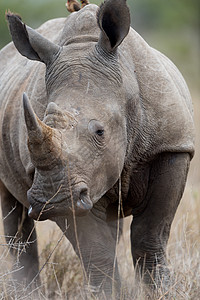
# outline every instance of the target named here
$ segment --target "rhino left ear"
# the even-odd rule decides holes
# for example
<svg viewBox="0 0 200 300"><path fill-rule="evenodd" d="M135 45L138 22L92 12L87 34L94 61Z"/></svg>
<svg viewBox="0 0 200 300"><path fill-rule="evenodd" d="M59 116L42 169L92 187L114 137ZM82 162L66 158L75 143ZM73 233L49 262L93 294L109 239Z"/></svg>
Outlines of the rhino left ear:
<svg viewBox="0 0 200 300"><path fill-rule="evenodd" d="M37 60L42 62L47 65L53 61L60 51L60 46L53 43L38 33L38 32L24 24L19 16L14 14L9 11L6 14L6 19L7 17L9 27L13 42L14 42L15 46L20 53L22 55L32 60Z"/></svg>
<svg viewBox="0 0 200 300"><path fill-rule="evenodd" d="M126 0L106 0L100 7L97 13L97 21L99 26L101 30L100 37L98 43L99 46L108 52L113 52L121 43L128 33L130 28L130 14L128 6L127 8Z"/></svg>

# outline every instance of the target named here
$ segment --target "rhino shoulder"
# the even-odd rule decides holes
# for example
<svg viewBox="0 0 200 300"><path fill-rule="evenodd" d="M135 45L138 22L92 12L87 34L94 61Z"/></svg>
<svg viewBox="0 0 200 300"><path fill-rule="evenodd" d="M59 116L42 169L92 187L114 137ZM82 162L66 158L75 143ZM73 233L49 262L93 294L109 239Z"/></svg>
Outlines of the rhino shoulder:
<svg viewBox="0 0 200 300"><path fill-rule="evenodd" d="M165 68L167 72L171 78L176 87L177 90L181 97L180 98L181 101L185 101L189 109L189 110L193 115L193 109L191 95L185 80L183 76L179 70L173 62L165 55L159 51L153 48L151 48L152 50L158 58Z"/></svg>
<svg viewBox="0 0 200 300"><path fill-rule="evenodd" d="M134 67L134 71L138 85L140 98L140 108L142 117L138 129L139 142L138 149L142 149L142 153L138 154L140 156L150 156L164 151L181 152L189 152L193 156L194 148L194 128L192 102L188 88L183 77L175 65L164 55L147 44L138 33L131 29L124 45L128 54L127 59L131 61Z"/></svg>

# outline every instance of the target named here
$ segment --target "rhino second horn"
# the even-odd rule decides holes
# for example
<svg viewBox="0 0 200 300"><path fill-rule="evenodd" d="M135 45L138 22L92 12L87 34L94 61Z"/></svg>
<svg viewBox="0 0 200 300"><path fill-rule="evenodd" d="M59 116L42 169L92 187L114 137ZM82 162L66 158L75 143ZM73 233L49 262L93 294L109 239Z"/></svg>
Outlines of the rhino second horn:
<svg viewBox="0 0 200 300"><path fill-rule="evenodd" d="M29 141L30 143L35 144L33 143L41 144L44 140L45 131L45 127L47 127L47 125L43 124L43 122L38 118L33 109L26 93L24 93L23 96L23 104L25 121L28 133Z"/></svg>

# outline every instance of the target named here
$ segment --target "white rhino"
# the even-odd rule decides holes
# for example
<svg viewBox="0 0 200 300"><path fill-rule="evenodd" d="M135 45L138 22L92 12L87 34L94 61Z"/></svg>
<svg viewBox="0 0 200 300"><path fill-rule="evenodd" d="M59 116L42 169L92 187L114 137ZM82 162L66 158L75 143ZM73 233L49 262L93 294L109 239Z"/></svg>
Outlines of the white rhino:
<svg viewBox="0 0 200 300"><path fill-rule="evenodd" d="M117 294L120 289L120 280L115 255L118 226L118 217L134 216L131 227L131 240L133 263L139 265L138 269L147 283L163 281L167 284L169 278L165 252L172 222L184 189L189 165L194 152L194 130L191 99L186 83L174 64L165 56L148 45L130 26L130 14L125 0L108 0L99 8L95 5L89 5L65 18L51 20L42 25L37 31L23 24L20 17L8 12L7 17L13 41L0 51L0 177L1 201L4 220L5 236L16 236L17 242L25 242L34 226L34 219L50 219L56 222L72 244L78 256L82 258L86 273L91 285L101 292L103 289L109 300L114 286ZM36 235L34 230L29 240L33 242L20 255L19 259L24 268L18 272L18 278L29 283L38 278L38 261Z"/></svg>

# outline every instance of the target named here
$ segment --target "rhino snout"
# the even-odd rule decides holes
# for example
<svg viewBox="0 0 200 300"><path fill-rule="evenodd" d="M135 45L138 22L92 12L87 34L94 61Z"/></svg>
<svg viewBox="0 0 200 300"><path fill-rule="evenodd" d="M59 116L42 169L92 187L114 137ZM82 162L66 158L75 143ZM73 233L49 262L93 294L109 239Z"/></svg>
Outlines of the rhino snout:
<svg viewBox="0 0 200 300"><path fill-rule="evenodd" d="M80 183L66 193L66 189L65 191L60 190L56 197L52 197L51 201L40 200L36 198L31 188L27 193L27 197L30 205L28 212L28 216L36 220L43 220L54 217L61 216L66 216L73 212L77 216L82 216L87 214L92 208L93 204L90 198L88 189L86 184Z"/></svg>

